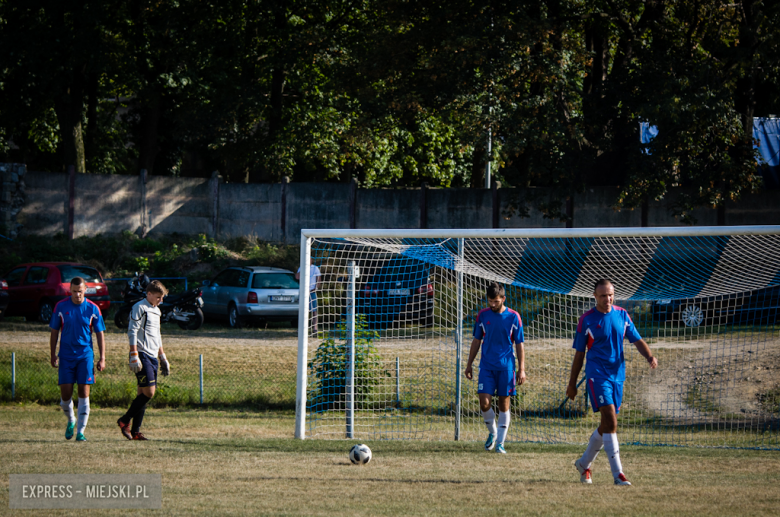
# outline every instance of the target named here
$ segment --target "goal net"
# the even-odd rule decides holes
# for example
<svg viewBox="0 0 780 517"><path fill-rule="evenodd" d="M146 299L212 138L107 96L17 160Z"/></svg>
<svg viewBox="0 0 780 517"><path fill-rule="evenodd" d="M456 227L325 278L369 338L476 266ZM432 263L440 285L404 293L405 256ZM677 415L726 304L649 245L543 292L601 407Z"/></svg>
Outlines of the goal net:
<svg viewBox="0 0 780 517"><path fill-rule="evenodd" d="M626 309L660 365L653 371L632 345L625 341L626 379L618 429L622 443L770 448L780 448L780 330L777 317L780 306L780 226L741 227L502 230L302 230L301 272L315 265L320 275L301 275L296 436L318 438L484 440L486 432L479 409L477 391L479 354L474 363L474 380L464 376L477 311L487 306L486 287L495 280L506 290L506 305L520 313L524 328L527 381L511 400L512 423L507 440L555 443L585 443L600 419L590 408L584 384L573 402L565 397L574 351L571 346L580 315L594 306L593 285L600 277L613 280L616 305Z"/></svg>

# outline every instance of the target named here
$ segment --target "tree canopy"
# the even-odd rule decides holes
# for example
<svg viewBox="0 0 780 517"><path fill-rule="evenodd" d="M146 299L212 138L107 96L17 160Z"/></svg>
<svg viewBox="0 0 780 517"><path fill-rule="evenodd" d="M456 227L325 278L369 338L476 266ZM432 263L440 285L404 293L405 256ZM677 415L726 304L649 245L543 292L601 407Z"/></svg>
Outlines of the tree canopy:
<svg viewBox="0 0 780 517"><path fill-rule="evenodd" d="M551 217L564 217L560 201L590 186L618 186L617 206L630 208L667 196L671 187L686 187L673 210L684 219L696 205L715 207L762 187L752 140L753 117L777 113L780 106L780 0L542 0L531 2L451 0L447 2L392 0L227 0L211 3L189 0L88 1L4 0L0 2L0 97L0 151L5 161L22 161L35 170L61 170L72 164L79 171L124 174L144 169L155 175L207 176L217 169L227 181L348 181L355 177L363 187L444 186L481 187L488 159L498 179L508 186L544 187L545 197L515 198L513 209L541 208ZM642 122L658 127L658 136L649 143L640 142L639 129ZM488 129L494 144L489 157L485 147Z"/></svg>

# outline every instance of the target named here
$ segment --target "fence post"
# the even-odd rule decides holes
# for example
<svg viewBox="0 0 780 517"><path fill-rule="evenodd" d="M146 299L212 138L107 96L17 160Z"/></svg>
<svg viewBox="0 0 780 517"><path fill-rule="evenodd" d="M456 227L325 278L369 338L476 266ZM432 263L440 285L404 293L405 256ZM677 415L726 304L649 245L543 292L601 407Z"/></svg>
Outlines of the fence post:
<svg viewBox="0 0 780 517"><path fill-rule="evenodd" d="M464 239L460 238L458 242L457 282L456 297L457 312L456 335L455 397L455 423L454 438L456 441L460 440L461 434L461 415L462 411L461 400L461 393L462 389L461 382L462 355L463 343L463 271L464 249Z"/></svg>
<svg viewBox="0 0 780 517"><path fill-rule="evenodd" d="M12 359L11 386L11 390L12 400L15 400L15 354L16 353L12 352Z"/></svg>
<svg viewBox="0 0 780 517"><path fill-rule="evenodd" d="M200 405L204 404L203 403L203 394L204 390L203 385L203 356L201 353L199 356L199 375L200 397Z"/></svg>
<svg viewBox="0 0 780 517"><path fill-rule="evenodd" d="M75 202L75 189L76 173L75 166L71 165L68 168L68 224L68 239L73 241L74 237Z"/></svg>
<svg viewBox="0 0 780 517"><path fill-rule="evenodd" d="M347 377L347 411L346 438L354 438L354 422L355 400L354 379L355 357L355 281L356 271L355 261L349 262L349 278L347 298L347 335L349 354L349 363Z"/></svg>
<svg viewBox="0 0 780 517"><path fill-rule="evenodd" d="M400 394L400 360L398 356L396 358L396 404L399 409L401 407Z"/></svg>

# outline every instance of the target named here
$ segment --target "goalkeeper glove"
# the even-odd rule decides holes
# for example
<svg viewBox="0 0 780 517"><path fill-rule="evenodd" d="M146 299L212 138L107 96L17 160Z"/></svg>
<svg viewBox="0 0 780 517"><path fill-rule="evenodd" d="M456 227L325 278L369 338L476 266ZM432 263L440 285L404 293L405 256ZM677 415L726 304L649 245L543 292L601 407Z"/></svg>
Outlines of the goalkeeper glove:
<svg viewBox="0 0 780 517"><path fill-rule="evenodd" d="M130 351L129 358L129 367L132 372L137 373L141 371L143 367L139 359L138 352L136 351Z"/></svg>
<svg viewBox="0 0 780 517"><path fill-rule="evenodd" d="M161 375L166 376L170 375L170 364L167 359L164 353L161 352L159 355L160 371Z"/></svg>

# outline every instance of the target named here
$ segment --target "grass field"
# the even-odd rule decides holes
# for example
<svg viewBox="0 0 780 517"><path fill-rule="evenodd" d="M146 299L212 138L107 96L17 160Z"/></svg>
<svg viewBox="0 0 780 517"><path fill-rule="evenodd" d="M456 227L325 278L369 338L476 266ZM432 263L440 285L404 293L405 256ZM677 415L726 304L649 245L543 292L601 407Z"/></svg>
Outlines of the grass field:
<svg viewBox="0 0 780 517"><path fill-rule="evenodd" d="M106 408L93 410L87 430L88 443L67 442L63 439L64 419L57 406L4 406L0 406L0 467L3 485L0 489L0 514L8 515L7 473L162 473L163 485L163 509L149 514L182 515L458 515L467 512L482 515L604 515L615 514L650 515L776 515L780 502L780 452L766 451L622 446L623 466L634 487L614 487L604 453L595 461L593 486L582 486L572 463L581 452L580 446L509 444L507 456L485 453L480 443L466 442L386 441L368 442L375 456L369 466L351 466L346 454L352 442L341 440L295 440L291 437L295 415L288 412L252 413L162 409L149 410L145 422L149 443L124 441L114 423L122 410ZM51 512L46 515L82 515L84 510ZM90 510L91 516L110 511Z"/></svg>

